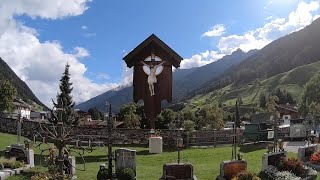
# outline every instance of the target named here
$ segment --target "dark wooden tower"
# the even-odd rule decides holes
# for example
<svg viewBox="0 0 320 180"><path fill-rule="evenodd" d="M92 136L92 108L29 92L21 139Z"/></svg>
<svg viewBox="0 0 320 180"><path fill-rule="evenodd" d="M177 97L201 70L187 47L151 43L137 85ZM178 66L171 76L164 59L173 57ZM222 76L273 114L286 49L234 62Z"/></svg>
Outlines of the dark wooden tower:
<svg viewBox="0 0 320 180"><path fill-rule="evenodd" d="M154 34L152 34L128 54L123 58L129 68L134 67L133 76L133 100L137 103L141 98L144 102L145 111L146 115L149 120L151 129L155 129L155 121L156 117L161 111L161 101L165 99L168 103L172 101L172 65L176 68L180 67L180 63L183 58L174 51ZM154 95L150 95L148 80L148 74L147 74L144 66L149 65L159 65L161 62L160 73L156 77L157 82L153 84L154 88Z"/></svg>

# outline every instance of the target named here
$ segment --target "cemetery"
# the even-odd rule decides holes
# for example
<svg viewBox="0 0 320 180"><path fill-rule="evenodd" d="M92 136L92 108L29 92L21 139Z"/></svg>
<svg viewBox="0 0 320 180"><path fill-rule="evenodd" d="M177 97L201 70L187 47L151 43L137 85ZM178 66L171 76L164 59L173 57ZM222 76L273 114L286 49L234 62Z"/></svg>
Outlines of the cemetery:
<svg viewBox="0 0 320 180"><path fill-rule="evenodd" d="M129 180L141 179L146 180L205 180L209 179L226 180L240 180L295 179L310 180L319 179L318 172L320 168L320 151L318 151L318 144L311 140L311 116L298 125L305 127L303 136L293 135L281 128L275 105L272 112L267 113L267 121L261 123L259 118L241 128L239 117L235 116L232 126L227 129L223 129L223 124L210 124L211 129L197 130L187 129L182 115L178 114L170 124L173 128L163 129L157 129L156 124L157 118L161 112L163 101L172 102L172 68L178 68L183 58L174 51L156 36L152 34L123 58L128 68L133 68L133 100L136 104L142 99L144 103L143 109L147 120L147 129L129 128L118 129L114 127L114 122L111 103L106 102L107 113L102 115L106 124L94 128L82 126L78 126L78 118L75 114L70 94L72 90L69 81L69 65L67 64L61 80L60 90L48 121L40 121L24 120L20 114L17 118L5 117L0 117L0 134L1 138L0 147L0 180L5 179L11 180L18 179L43 179L62 180L66 179ZM298 138L306 138L307 144L289 152L284 144L290 142L290 138ZM297 125L292 131L297 132ZM220 112L214 112L214 116ZM128 119L134 120L133 116Z"/></svg>

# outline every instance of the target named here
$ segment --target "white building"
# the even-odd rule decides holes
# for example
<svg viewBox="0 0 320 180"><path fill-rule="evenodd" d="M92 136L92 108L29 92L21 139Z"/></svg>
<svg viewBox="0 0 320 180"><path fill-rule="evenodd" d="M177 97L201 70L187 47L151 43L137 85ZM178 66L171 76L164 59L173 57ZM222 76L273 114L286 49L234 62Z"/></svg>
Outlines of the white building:
<svg viewBox="0 0 320 180"><path fill-rule="evenodd" d="M20 99L15 99L13 103L15 107L15 109L12 115L13 118L18 118L19 114L21 115L21 119L22 118L30 119L31 110L31 106L25 102Z"/></svg>

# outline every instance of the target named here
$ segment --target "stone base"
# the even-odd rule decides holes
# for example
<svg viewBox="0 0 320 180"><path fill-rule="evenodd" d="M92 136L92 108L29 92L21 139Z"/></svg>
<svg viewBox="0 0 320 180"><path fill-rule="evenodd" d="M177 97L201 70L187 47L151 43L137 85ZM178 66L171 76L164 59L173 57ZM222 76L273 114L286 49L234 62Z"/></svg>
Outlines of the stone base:
<svg viewBox="0 0 320 180"><path fill-rule="evenodd" d="M309 161L310 158L313 153L317 151L317 144L310 144L312 145L301 147L299 147L298 152L298 159L305 162L308 161Z"/></svg>
<svg viewBox="0 0 320 180"><path fill-rule="evenodd" d="M162 137L150 137L149 140L149 153L158 154L163 152L163 141Z"/></svg>
<svg viewBox="0 0 320 180"><path fill-rule="evenodd" d="M271 165L275 166L276 160L277 160L282 157L286 158L287 156L287 152L285 151L279 151L281 152L271 153L264 153L262 157L262 170L264 170L270 165Z"/></svg>
<svg viewBox="0 0 320 180"><path fill-rule="evenodd" d="M320 170L320 164L313 164L309 161L305 162L304 161L304 165L314 168L315 170L319 172Z"/></svg>
<svg viewBox="0 0 320 180"><path fill-rule="evenodd" d="M18 149L22 151L25 155L27 159L27 162L28 164L31 168L35 166L34 161L34 151L31 149L25 149L25 146L21 144L12 144L11 146L7 146L6 149L5 154L9 154L9 152L13 149Z"/></svg>
<svg viewBox="0 0 320 180"><path fill-rule="evenodd" d="M13 169L9 169L7 168L0 170L0 180L3 180L10 176L17 175L21 173L21 171L28 169L30 169L30 165L27 165L27 166L19 168Z"/></svg>

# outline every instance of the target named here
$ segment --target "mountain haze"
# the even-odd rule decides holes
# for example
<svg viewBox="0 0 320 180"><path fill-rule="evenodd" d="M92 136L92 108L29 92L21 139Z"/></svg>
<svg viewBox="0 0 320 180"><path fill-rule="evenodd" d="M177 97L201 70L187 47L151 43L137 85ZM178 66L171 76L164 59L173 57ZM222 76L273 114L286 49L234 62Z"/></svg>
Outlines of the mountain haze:
<svg viewBox="0 0 320 180"><path fill-rule="evenodd" d="M238 64L242 61L256 52L256 50L249 51L247 54L239 49L230 55L226 56L219 60L206 65L201 67L188 69L176 69L173 75L173 97L174 101L178 101L180 98L185 96L189 92L193 90L200 85L220 75L227 69L234 65ZM113 111L118 113L122 105L133 101L132 92L132 86L129 87L116 89L108 91L87 101L76 106L76 107L87 112L90 107L95 107L99 110L104 112L106 111L105 102L111 102L113 106Z"/></svg>

